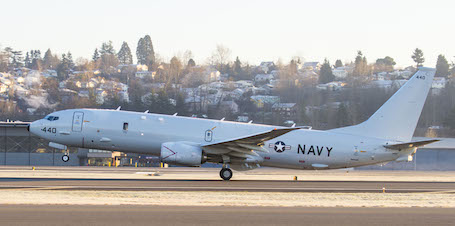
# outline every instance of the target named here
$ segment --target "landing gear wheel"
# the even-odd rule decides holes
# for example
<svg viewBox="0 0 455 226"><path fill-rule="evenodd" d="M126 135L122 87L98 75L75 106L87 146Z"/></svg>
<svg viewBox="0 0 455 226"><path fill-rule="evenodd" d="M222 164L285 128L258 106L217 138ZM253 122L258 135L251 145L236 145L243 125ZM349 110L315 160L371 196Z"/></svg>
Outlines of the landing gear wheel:
<svg viewBox="0 0 455 226"><path fill-rule="evenodd" d="M227 180L226 181L231 179L233 175L233 173L231 169L227 168L222 168L220 172L220 176L223 180Z"/></svg>
<svg viewBox="0 0 455 226"><path fill-rule="evenodd" d="M69 161L69 156L65 154L65 155L62 156L62 161L67 162Z"/></svg>

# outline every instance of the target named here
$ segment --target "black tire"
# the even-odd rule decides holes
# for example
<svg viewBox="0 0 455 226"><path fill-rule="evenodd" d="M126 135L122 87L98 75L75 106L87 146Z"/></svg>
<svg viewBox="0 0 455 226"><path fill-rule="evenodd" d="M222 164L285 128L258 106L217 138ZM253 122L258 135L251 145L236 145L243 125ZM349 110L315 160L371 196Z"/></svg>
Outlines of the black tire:
<svg viewBox="0 0 455 226"><path fill-rule="evenodd" d="M68 155L63 155L62 158L63 163L64 162L68 162L70 158L69 157Z"/></svg>
<svg viewBox="0 0 455 226"><path fill-rule="evenodd" d="M220 172L220 176L223 180L227 181L231 179L233 175L233 173L231 169L227 168L222 168Z"/></svg>

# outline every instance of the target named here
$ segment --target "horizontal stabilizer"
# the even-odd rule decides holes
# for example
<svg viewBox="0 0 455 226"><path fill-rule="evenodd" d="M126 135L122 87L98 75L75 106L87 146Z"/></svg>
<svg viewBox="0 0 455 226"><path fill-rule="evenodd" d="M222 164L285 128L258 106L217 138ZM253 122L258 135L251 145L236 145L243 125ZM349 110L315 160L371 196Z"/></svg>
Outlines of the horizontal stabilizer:
<svg viewBox="0 0 455 226"><path fill-rule="evenodd" d="M389 149L398 150L411 148L423 146L425 145L439 141L441 140L433 139L432 140L428 140L412 142L402 143L390 145L385 145L383 146Z"/></svg>

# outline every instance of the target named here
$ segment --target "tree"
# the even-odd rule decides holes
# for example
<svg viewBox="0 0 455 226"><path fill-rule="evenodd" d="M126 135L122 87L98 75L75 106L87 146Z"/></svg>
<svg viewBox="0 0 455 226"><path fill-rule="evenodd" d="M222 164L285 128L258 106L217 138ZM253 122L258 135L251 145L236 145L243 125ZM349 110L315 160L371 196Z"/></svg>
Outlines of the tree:
<svg viewBox="0 0 455 226"><path fill-rule="evenodd" d="M71 52L69 52L67 53L68 67L71 71L75 66L72 56Z"/></svg>
<svg viewBox="0 0 455 226"><path fill-rule="evenodd" d="M320 84L323 84L331 82L335 79L335 77L332 72L332 69L328 60L326 59L325 59L323 64L320 70L319 81Z"/></svg>
<svg viewBox="0 0 455 226"><path fill-rule="evenodd" d="M170 79L174 81L174 83L178 83L180 82L180 78L183 67L183 66L180 60L175 56L171 59L170 64L169 71Z"/></svg>
<svg viewBox="0 0 455 226"><path fill-rule="evenodd" d="M191 59L188 60L187 67L192 68L190 67L195 67L196 65L195 61L191 58Z"/></svg>
<svg viewBox="0 0 455 226"><path fill-rule="evenodd" d="M118 58L120 63L123 64L131 64L133 63L132 54L130 49L127 43L128 42L123 42L123 43L119 52L118 53Z"/></svg>
<svg viewBox="0 0 455 226"><path fill-rule="evenodd" d="M364 56L363 55L361 51L358 51L355 60L355 65L353 73L354 76L364 76L369 74L369 69L366 57Z"/></svg>
<svg viewBox="0 0 455 226"><path fill-rule="evenodd" d="M218 70L221 71L223 70L225 64L227 64L230 58L231 54L231 50L228 48L222 45L217 45L215 50L213 52L210 59L212 65L216 65Z"/></svg>
<svg viewBox="0 0 455 226"><path fill-rule="evenodd" d="M339 59L337 59L335 65L336 68L341 67L343 67L343 64L341 60Z"/></svg>
<svg viewBox="0 0 455 226"><path fill-rule="evenodd" d="M387 57L377 59L375 65L375 70L376 72L380 72L384 71L389 72L393 71L394 67L395 64L396 66L396 63L392 57L386 56Z"/></svg>
<svg viewBox="0 0 455 226"><path fill-rule="evenodd" d="M102 46L100 52L101 56L104 55L110 54L115 55L115 52L112 41L110 40L107 42L102 43Z"/></svg>
<svg viewBox="0 0 455 226"><path fill-rule="evenodd" d="M54 56L49 48L45 53L43 60L43 65L44 69L48 69L55 70L59 64L60 62L60 61L57 56Z"/></svg>
<svg viewBox="0 0 455 226"><path fill-rule="evenodd" d="M438 77L446 77L450 74L449 73L450 66L447 60L444 55L440 54L437 59L436 70L435 76Z"/></svg>
<svg viewBox="0 0 455 226"><path fill-rule="evenodd" d="M336 124L336 128L338 128L348 126L351 124L349 117L349 114L346 107L344 103L341 103L338 107L336 118L337 119Z"/></svg>
<svg viewBox="0 0 455 226"><path fill-rule="evenodd" d="M143 38L140 38L138 42L136 53L138 62L138 64L144 64L148 66L150 71L151 69L152 71L152 67L155 63L155 54L153 46L152 41L149 35L147 35Z"/></svg>
<svg viewBox="0 0 455 226"><path fill-rule="evenodd" d="M101 48L99 52L100 52L100 68L104 73L108 74L112 74L116 72L115 68L118 66L119 62L114 48L112 44L112 40L107 42L103 43Z"/></svg>
<svg viewBox="0 0 455 226"><path fill-rule="evenodd" d="M69 71L70 67L70 65L67 57L66 54L62 54L62 58L60 63L57 68L57 73L59 81L61 81L65 80L68 76Z"/></svg>
<svg viewBox="0 0 455 226"><path fill-rule="evenodd" d="M96 62L100 59L99 51L98 53L98 48L96 48L92 57L92 59L95 63Z"/></svg>
<svg viewBox="0 0 455 226"><path fill-rule="evenodd" d="M453 108L448 115L444 121L444 125L452 129L455 129L455 108Z"/></svg>
<svg viewBox="0 0 455 226"><path fill-rule="evenodd" d="M418 48L416 48L413 53L412 58L416 64L417 68L421 67L421 65L422 67L425 60L425 58L423 56L423 51Z"/></svg>
<svg viewBox="0 0 455 226"><path fill-rule="evenodd" d="M240 61L238 56L237 56L235 61L234 62L233 68L234 76L236 79L240 79L243 74L242 65L241 61Z"/></svg>

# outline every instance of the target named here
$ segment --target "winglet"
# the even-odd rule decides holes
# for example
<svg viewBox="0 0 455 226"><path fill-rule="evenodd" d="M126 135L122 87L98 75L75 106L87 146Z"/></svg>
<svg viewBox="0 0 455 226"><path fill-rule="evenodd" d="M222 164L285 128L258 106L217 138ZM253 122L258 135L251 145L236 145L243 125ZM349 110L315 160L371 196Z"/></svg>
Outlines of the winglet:
<svg viewBox="0 0 455 226"><path fill-rule="evenodd" d="M121 107L120 105L116 110L116 111L120 111Z"/></svg>

